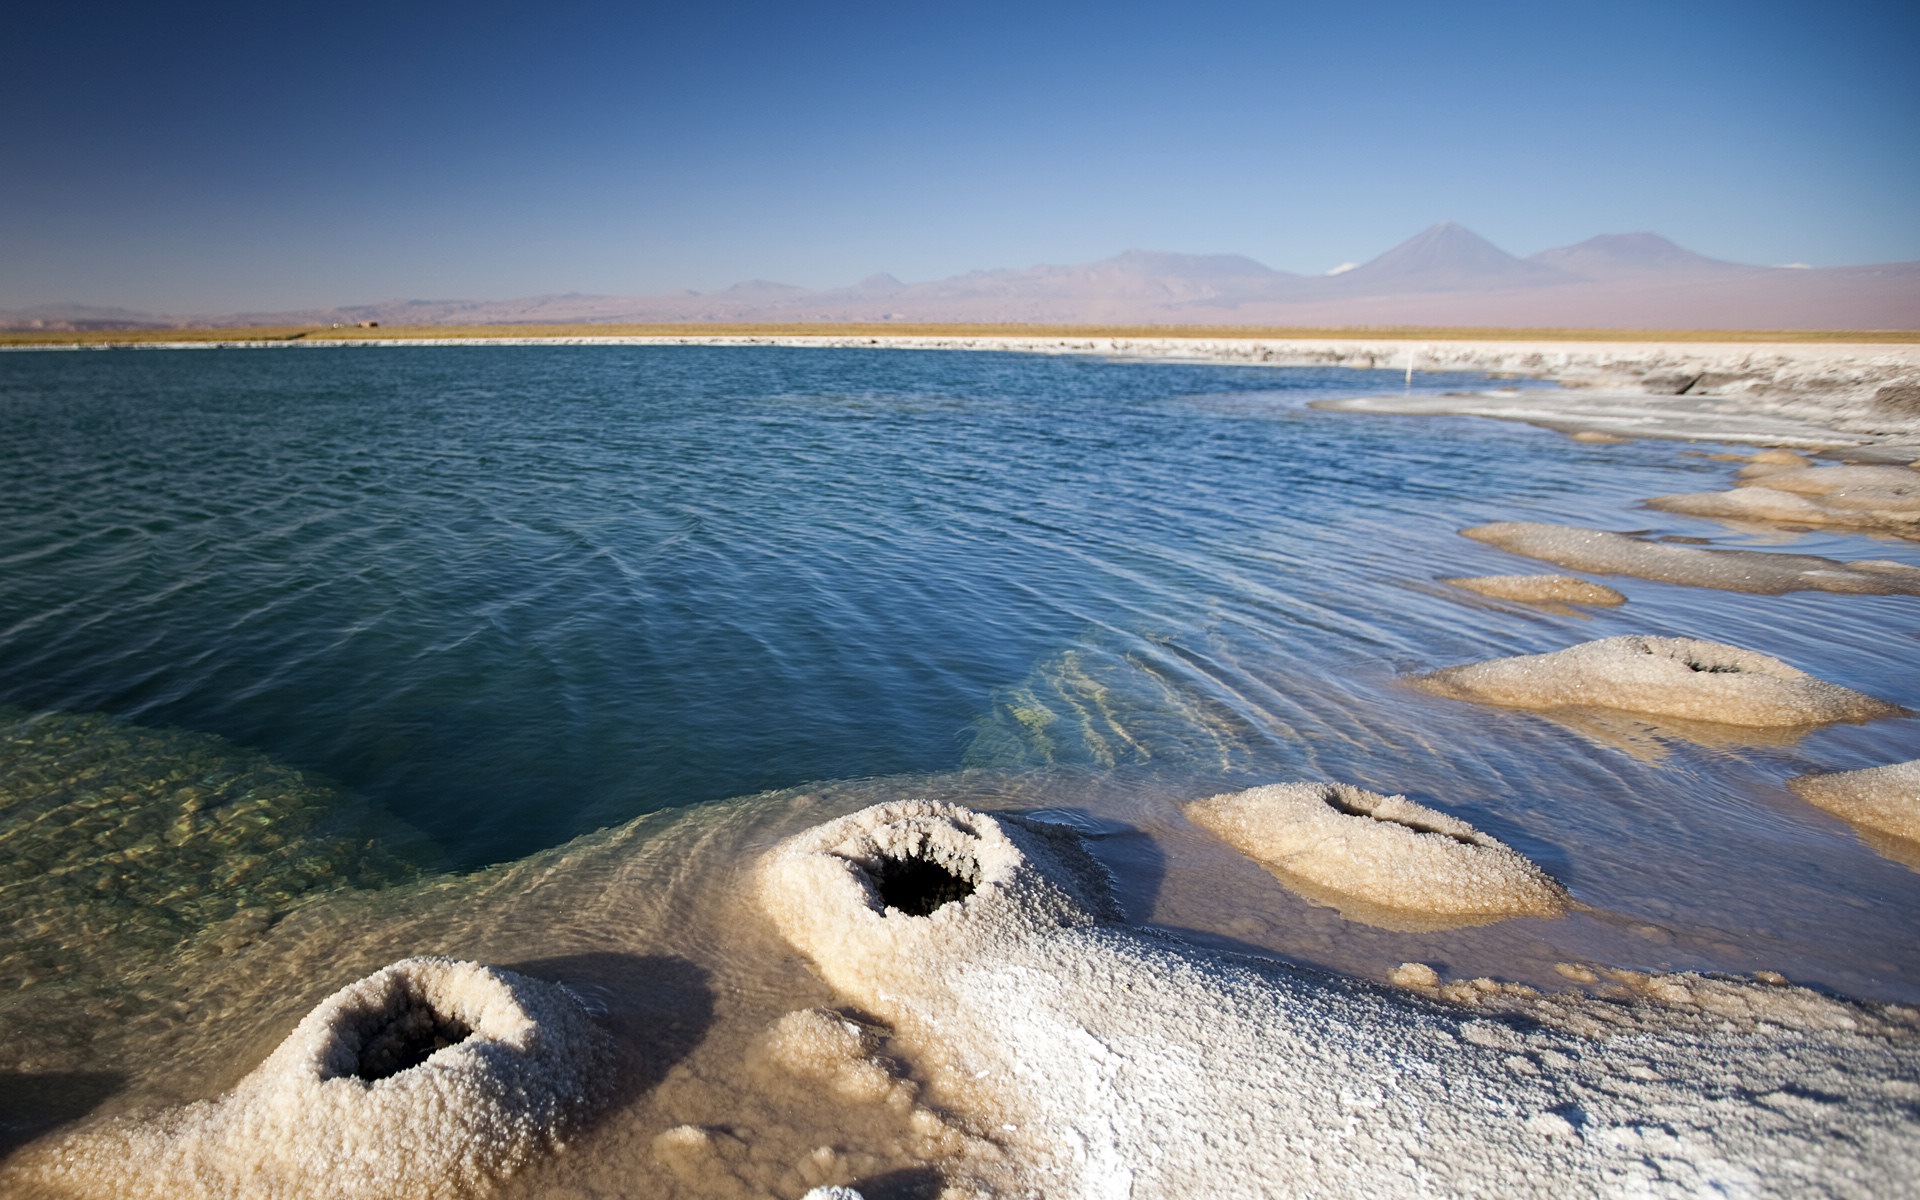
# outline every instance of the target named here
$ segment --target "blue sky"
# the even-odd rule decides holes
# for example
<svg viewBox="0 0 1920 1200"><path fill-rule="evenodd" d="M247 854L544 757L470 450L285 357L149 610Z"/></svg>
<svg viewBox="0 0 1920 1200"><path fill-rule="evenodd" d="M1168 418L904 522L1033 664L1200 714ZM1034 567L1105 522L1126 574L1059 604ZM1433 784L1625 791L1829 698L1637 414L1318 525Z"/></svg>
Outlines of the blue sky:
<svg viewBox="0 0 1920 1200"><path fill-rule="evenodd" d="M400 297L501 297L563 291L650 293L761 278L832 287L884 270L913 282L985 267L1088 261L1130 248L1243 253L1279 268L1312 273L1376 254L1440 218L1456 219L1520 255L1603 233L1653 229L1706 254L1748 262L1828 265L1920 259L1920 11L1909 3L1295 4L976 3L962 6L838 3L676 5L549 3L100 6L81 2L14 7L0 48L0 308L65 301L187 312L332 304Z"/></svg>

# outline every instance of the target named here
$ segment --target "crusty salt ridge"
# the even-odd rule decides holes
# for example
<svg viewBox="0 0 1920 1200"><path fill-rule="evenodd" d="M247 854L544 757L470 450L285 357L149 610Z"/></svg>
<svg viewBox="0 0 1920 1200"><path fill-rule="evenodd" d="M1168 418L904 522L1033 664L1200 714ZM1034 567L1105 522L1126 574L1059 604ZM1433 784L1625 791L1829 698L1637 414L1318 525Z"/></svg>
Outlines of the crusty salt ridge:
<svg viewBox="0 0 1920 1200"><path fill-rule="evenodd" d="M1512 916L1558 917L1569 903L1565 890L1541 869L1503 843L1456 818L1398 796L1386 796L1338 782L1269 785L1212 797L1187 806L1186 816L1266 867L1296 891L1299 879L1313 886L1311 898L1326 896L1348 917L1379 924L1371 908L1470 922ZM1342 906L1342 899L1360 900L1362 907Z"/></svg>
<svg viewBox="0 0 1920 1200"><path fill-rule="evenodd" d="M1721 519L1770 521L1810 525L1831 525L1889 533L1920 540L1920 472L1901 466L1848 465L1844 466L1785 468L1745 476L1733 491L1666 495L1647 500L1649 506L1660 510Z"/></svg>
<svg viewBox="0 0 1920 1200"><path fill-rule="evenodd" d="M605 1095L612 1061L612 1043L564 988L497 968L438 957L401 960L337 992L316 1007L263 1063L224 1096L144 1116L118 1118L36 1150L20 1178L54 1192L134 1198L260 1197L269 1200L483 1196L535 1157L552 1151Z"/></svg>
<svg viewBox="0 0 1920 1200"><path fill-rule="evenodd" d="M1674 1196L1765 1191L1869 1197L1905 1189L1920 1166L1920 1040L1869 1006L1844 1005L1861 1020L1786 1030L1761 1018L1722 1017L1712 1029L1670 1033L1655 1019L1629 1037L1592 1039L1537 1023L1451 1007L1402 992L1273 963L1206 952L1167 936L1122 927L1095 915L1097 878L1078 867L1066 832L920 800L880 805L804 832L773 850L761 866L760 899L777 926L836 989L912 1038L936 1085L998 1129L1009 1147L1001 1194L1059 1197L1358 1195Z"/></svg>
<svg viewBox="0 0 1920 1200"><path fill-rule="evenodd" d="M1837 773L1801 775L1787 782L1800 797L1860 828L1894 838L1905 844L1883 848L1876 838L1875 848L1916 869L1920 869L1920 759L1883 766Z"/></svg>
<svg viewBox="0 0 1920 1200"><path fill-rule="evenodd" d="M1898 706L1813 677L1777 659L1742 648L1693 639L1629 635L1587 642L1551 653L1516 656L1450 668L1411 678L1409 682L1434 694L1527 709L1596 707L1730 725L1760 727L1803 727L1845 721L1865 721L1903 712Z"/></svg>
<svg viewBox="0 0 1920 1200"><path fill-rule="evenodd" d="M1809 555L1712 548L1654 542L1615 532L1532 522L1498 522L1461 530L1463 535L1513 553L1588 572L1631 576L1664 582L1762 594L1780 594L1802 589L1842 593L1920 595L1920 568L1879 560L1845 562Z"/></svg>
<svg viewBox="0 0 1920 1200"><path fill-rule="evenodd" d="M1496 598L1536 604L1571 604L1615 606L1625 603L1626 597L1615 589L1572 576L1557 574L1500 575L1442 578L1440 582Z"/></svg>

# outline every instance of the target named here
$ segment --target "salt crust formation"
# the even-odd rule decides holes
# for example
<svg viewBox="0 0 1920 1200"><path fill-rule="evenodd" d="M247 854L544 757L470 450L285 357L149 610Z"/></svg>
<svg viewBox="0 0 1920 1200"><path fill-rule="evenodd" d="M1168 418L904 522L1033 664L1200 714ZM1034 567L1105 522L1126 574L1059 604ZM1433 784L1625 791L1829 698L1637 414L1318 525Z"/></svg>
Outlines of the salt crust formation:
<svg viewBox="0 0 1920 1200"><path fill-rule="evenodd" d="M1757 464L1768 469L1747 474L1733 491L1666 495L1647 500L1649 506L1660 510L1721 519L1838 526L1887 533L1920 540L1920 472L1903 466L1871 465L1780 467Z"/></svg>
<svg viewBox="0 0 1920 1200"><path fill-rule="evenodd" d="M1442 1195L1587 1196L1803 1193L1864 1197L1907 1189L1920 1165L1920 1045L1911 1028L1866 1006L1824 1002L1840 1016L1810 1027L1783 1027L1793 1008L1728 1006L1690 1023L1643 1014L1626 1037L1602 1020L1593 1039L1547 1023L1447 1004L1405 991L1212 952L1104 917L1100 878L1066 830L924 800L880 805L806 831L775 848L760 866L759 899L780 930L854 1004L893 1023L937 1088L987 1121L1008 1149L999 1194L1057 1197L1435 1196ZM1558 1000L1569 1011L1602 1003L1577 997Z"/></svg>
<svg viewBox="0 0 1920 1200"><path fill-rule="evenodd" d="M1627 635L1584 643L1556 652L1510 657L1450 668L1411 678L1414 685L1439 695L1525 709L1604 708L1693 721L1762 728L1786 728L1875 719L1903 712L1898 706L1813 677L1773 657L1733 646L1694 639Z"/></svg>
<svg viewBox="0 0 1920 1200"><path fill-rule="evenodd" d="M1536 865L1503 843L1456 818L1398 796L1385 796L1340 782L1269 785L1213 797L1187 806L1186 816L1274 872L1283 884L1305 879L1319 894L1355 898L1368 905L1431 917L1477 920L1514 916L1559 917L1569 904L1565 890ZM1366 921L1366 910L1348 913L1344 914Z"/></svg>
<svg viewBox="0 0 1920 1200"><path fill-rule="evenodd" d="M1802 589L1840 593L1920 595L1920 568L1879 560L1842 562L1817 556L1732 549L1717 549L1657 542L1615 532L1532 522L1498 522L1462 530L1463 535L1510 552L1571 569L1758 594L1781 594Z"/></svg>
<svg viewBox="0 0 1920 1200"><path fill-rule="evenodd" d="M1789 786L1805 800L1855 825L1912 843L1912 850L1920 853L1920 759L1879 767L1838 773L1805 775L1789 780Z"/></svg>
<svg viewBox="0 0 1920 1200"><path fill-rule="evenodd" d="M149 1115L117 1118L68 1138L26 1164L26 1178L56 1194L111 1195L119 1200L248 1197L270 1200L398 1200L485 1195L519 1168L553 1149L605 1097L614 1060L611 1041L566 989L502 969L440 957L399 961L336 992L311 1011L269 1057L227 1094Z"/></svg>
<svg viewBox="0 0 1920 1200"><path fill-rule="evenodd" d="M1626 602L1626 597L1616 589L1572 576L1557 574L1499 575L1443 578L1440 582L1470 590L1490 597L1534 604L1574 604L1604 606L1616 606Z"/></svg>

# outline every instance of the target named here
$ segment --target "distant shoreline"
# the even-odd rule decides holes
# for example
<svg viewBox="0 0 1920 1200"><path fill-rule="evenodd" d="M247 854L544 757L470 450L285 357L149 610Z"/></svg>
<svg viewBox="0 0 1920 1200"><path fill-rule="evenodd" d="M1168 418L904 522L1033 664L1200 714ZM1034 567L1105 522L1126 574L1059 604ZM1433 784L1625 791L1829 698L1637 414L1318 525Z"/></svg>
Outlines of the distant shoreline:
<svg viewBox="0 0 1920 1200"><path fill-rule="evenodd" d="M1920 457L1920 332L1393 328L1307 330L1022 326L679 325L675 326L534 326L41 332L0 334L0 350L51 352L64 350L376 348L414 346L768 346L1035 353L1258 366L1326 366L1401 371L1456 371L1553 381L1568 389L1548 403L1517 403L1493 395L1382 397L1346 406L1381 413L1476 415L1526 421L1567 432L1590 430L1627 436L1732 441L1866 452L1903 461Z"/></svg>
<svg viewBox="0 0 1920 1200"><path fill-rule="evenodd" d="M670 341L727 344L743 339L799 339L801 344L839 340L1011 339L1020 341L1078 339L1254 341L1451 342L1900 345L1920 344L1920 330L1873 330L1631 329L1552 327L1469 327L1402 325L1301 327L895 322L819 323L743 323L443 325L374 327L282 326L92 330L0 330L0 349L23 347L65 348L309 343L330 345L426 341L455 343L565 344Z"/></svg>

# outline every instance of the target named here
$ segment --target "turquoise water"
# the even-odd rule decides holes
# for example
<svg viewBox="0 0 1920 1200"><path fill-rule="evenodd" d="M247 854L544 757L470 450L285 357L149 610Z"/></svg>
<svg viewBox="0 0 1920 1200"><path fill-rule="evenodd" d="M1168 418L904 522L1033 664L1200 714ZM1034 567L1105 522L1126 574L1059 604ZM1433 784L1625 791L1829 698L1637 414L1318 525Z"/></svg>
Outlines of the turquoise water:
<svg viewBox="0 0 1920 1200"><path fill-rule="evenodd" d="M0 702L16 712L92 715L262 754L413 831L392 839L420 869L461 871L515 859L640 814L816 782L995 771L1033 808L1055 787L1148 838L1109 849L1122 885L1145 909L1180 897L1179 858L1151 815L1217 790L1282 779L1343 778L1455 811L1544 863L1594 908L1679 932L1642 956L1682 967L1776 968L1860 994L1920 999L1919 879L1783 788L1791 775L1912 758L1920 742L1913 719L1843 727L1769 745L1700 747L1639 728L1596 729L1425 697L1395 683L1404 672L1626 632L1681 633L1750 645L1854 688L1920 708L1920 603L1906 597L1749 596L1614 579L1632 602L1582 617L1481 600L1434 584L1436 576L1544 569L1456 536L1458 528L1498 518L1564 521L1760 545L1789 539L1636 509L1640 497L1722 486L1732 469L1665 442L1596 447L1516 424L1321 413L1309 400L1401 388L1399 374L893 350L503 346L0 354ZM1920 562L1913 544L1808 534L1795 550ZM1417 388L1486 386L1474 377L1420 376ZM1275 933L1243 940L1313 958Z"/></svg>
<svg viewBox="0 0 1920 1200"><path fill-rule="evenodd" d="M1242 618L1334 630L1317 594L1301 610L1271 582L1328 543L1348 540L1439 493L1468 491L1489 465L1426 451L1383 458L1385 431L1298 412L1302 399L1367 390L1367 376L963 354L513 347L259 353L11 355L0 367L0 702L212 732L325 775L381 802L434 838L454 866L500 861L645 811L819 779L948 769L967 761L995 693L1075 644L1181 663L1162 639Z"/></svg>

